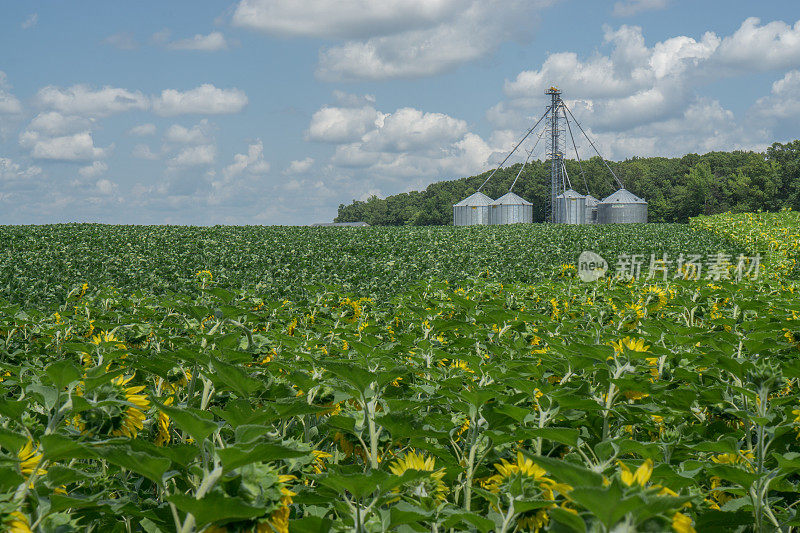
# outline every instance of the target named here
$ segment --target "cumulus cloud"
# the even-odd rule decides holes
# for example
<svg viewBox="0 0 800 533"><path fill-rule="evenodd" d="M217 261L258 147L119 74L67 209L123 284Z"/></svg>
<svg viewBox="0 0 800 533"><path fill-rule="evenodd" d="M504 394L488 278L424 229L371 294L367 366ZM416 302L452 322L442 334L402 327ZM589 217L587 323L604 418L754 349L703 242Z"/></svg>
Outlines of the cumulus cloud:
<svg viewBox="0 0 800 533"><path fill-rule="evenodd" d="M749 18L732 35L721 37L709 31L700 37L674 36L647 47L640 27L624 25L617 29L606 28L603 45L611 50L606 54L597 54L583 58L572 52L551 53L538 69L521 72L515 79L505 82L505 92L508 98L490 110L488 117L498 127L520 129L540 105L546 87L557 84L564 92L564 96L579 116L590 122L596 131L624 131L642 125L682 118L686 105L696 102L696 88L709 81L788 67L800 67L800 21L793 26L780 22L772 22L761 25L758 19Z"/></svg>
<svg viewBox="0 0 800 533"><path fill-rule="evenodd" d="M19 100L12 94L10 92L11 87L7 80L7 75L2 71L0 71L0 114L18 114L22 112L22 106Z"/></svg>
<svg viewBox="0 0 800 533"><path fill-rule="evenodd" d="M478 172L485 168L490 157L496 150L476 134L469 132L466 122L441 113L425 112L412 108L402 108L390 113L382 113L369 106L359 108L324 107L313 115L308 133L310 139L336 144L335 152L330 161L334 168L369 176L379 180L389 180L414 178L420 184L426 179L448 175L460 175ZM372 181L371 186L381 188Z"/></svg>
<svg viewBox="0 0 800 533"><path fill-rule="evenodd" d="M80 175L85 178L91 178L96 177L103 174L108 170L108 166L106 163L99 161L95 161L90 165L82 167L78 171Z"/></svg>
<svg viewBox="0 0 800 533"><path fill-rule="evenodd" d="M66 89L54 86L48 86L41 89L38 93L36 99L41 106L66 114L102 117L126 111L148 109L148 98L140 92L107 86L96 90L87 85L79 84Z"/></svg>
<svg viewBox="0 0 800 533"><path fill-rule="evenodd" d="M167 44L167 48L176 50L211 51L223 50L228 48L228 44L223 34L218 31L213 31L207 35L197 34L193 37L174 41Z"/></svg>
<svg viewBox="0 0 800 533"><path fill-rule="evenodd" d="M779 80L773 83L770 94L758 99L756 103L753 107L752 111L757 117L777 120L797 120L800 116L800 71L796 70L792 70Z"/></svg>
<svg viewBox="0 0 800 533"><path fill-rule="evenodd" d="M490 54L504 41L530 39L530 27L536 23L539 10L558 0L498 0L494 2L474 0L388 0L377 2L366 0L322 0L300 3L289 0L240 0L231 19L234 25L281 36L300 36L343 40L321 51L317 76L328 81L377 80L425 76L435 74Z"/></svg>
<svg viewBox="0 0 800 533"><path fill-rule="evenodd" d="M8 158L0 157L0 182L6 183L21 181L25 181L38 176L42 174L42 169L37 166L22 167L19 163L15 163L12 159Z"/></svg>
<svg viewBox="0 0 800 533"><path fill-rule="evenodd" d="M27 130L20 135L20 143L23 147L30 148L32 158L39 159L63 161L79 161L96 160L104 158L107 154L108 149L95 147L91 132L83 132L70 135L51 137L44 137L35 131Z"/></svg>
<svg viewBox="0 0 800 533"><path fill-rule="evenodd" d="M32 119L27 128L28 130L38 132L48 136L55 136L89 130L92 124L92 120L82 117L70 115L64 115L55 111L38 114Z"/></svg>
<svg viewBox="0 0 800 533"><path fill-rule="evenodd" d="M383 119L383 115L372 107L367 106L359 108L323 107L313 114L309 128L306 134L307 140L331 143L339 143L357 140L368 131L374 128Z"/></svg>
<svg viewBox="0 0 800 533"><path fill-rule="evenodd" d="M165 142L177 144L209 144L211 133L211 125L207 119L203 119L197 124L189 128L176 124L169 127L165 133L164 138Z"/></svg>
<svg viewBox="0 0 800 533"><path fill-rule="evenodd" d="M105 195L110 195L114 193L117 189L117 185L113 182L107 179L101 179L96 182L95 187L98 194Z"/></svg>
<svg viewBox="0 0 800 533"><path fill-rule="evenodd" d="M385 0L378 2L367 0L318 0L306 3L289 0L243 0L237 5L232 18L233 25L276 35L333 38L361 38L422 28L432 26L454 15L461 8L458 0Z"/></svg>
<svg viewBox="0 0 800 533"><path fill-rule="evenodd" d="M631 16L643 12L647 11L665 9L668 5L670 0L622 0L624 1L619 1L614 4L613 12L614 16L623 17Z"/></svg>
<svg viewBox="0 0 800 533"><path fill-rule="evenodd" d="M313 165L315 161L314 158L308 157L301 160L295 160L291 161L288 167L283 170L284 174L302 174L307 172Z"/></svg>
<svg viewBox="0 0 800 533"><path fill-rule="evenodd" d="M244 92L236 88L228 89L218 88L211 84L204 84L196 88L183 92L172 89L162 91L161 96L153 99L153 107L156 113L163 116L171 116L183 114L227 114L240 112L248 103L248 98Z"/></svg>
<svg viewBox="0 0 800 533"><path fill-rule="evenodd" d="M128 130L128 134L134 136L150 136L156 134L156 126L151 123L146 123L134 127Z"/></svg>
<svg viewBox="0 0 800 533"><path fill-rule="evenodd" d="M252 175L262 175L268 172L270 168L270 164L263 159L263 143L259 140L248 146L248 150L246 154L236 154L234 157L234 162L223 169L222 174L224 179L229 180L244 173Z"/></svg>
<svg viewBox="0 0 800 533"><path fill-rule="evenodd" d="M216 159L216 146L211 144L192 146L181 149L177 154L168 161L169 165L173 167L184 167L205 166L213 164Z"/></svg>

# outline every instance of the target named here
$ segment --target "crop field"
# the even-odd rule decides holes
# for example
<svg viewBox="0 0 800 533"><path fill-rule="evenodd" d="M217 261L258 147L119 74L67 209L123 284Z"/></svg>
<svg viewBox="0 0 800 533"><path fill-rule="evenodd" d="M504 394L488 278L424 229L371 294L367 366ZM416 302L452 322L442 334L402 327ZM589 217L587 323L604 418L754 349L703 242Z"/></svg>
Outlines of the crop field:
<svg viewBox="0 0 800 533"><path fill-rule="evenodd" d="M509 227L362 228L216 227L65 225L39 226L0 226L0 297L27 307L63 303L69 290L86 283L94 287L114 287L125 293L141 291L151 294L196 293L195 273L205 269L213 273L215 285L233 289L248 288L267 298L296 300L311 297L319 285L332 285L357 296L386 300L420 281L435 280L461 284L479 274L499 282L548 280L560 264L573 263L583 250L602 251L610 263L618 253L647 255L667 253L673 258L681 252L712 253L723 251L736 256L744 247L730 244L725 238L679 224L653 224L641 227L555 227L539 224Z"/></svg>
<svg viewBox="0 0 800 533"><path fill-rule="evenodd" d="M692 224L619 227L409 228L340 231L327 229L62 226L0 228L3 299L0 312L0 522L11 531L281 532L478 531L796 531L800 498L800 284L797 277L800 221L794 212L695 218ZM575 259L585 249L606 258L611 272L595 281L582 281ZM670 275L615 276L638 255L651 268L651 256L670 260ZM691 255L703 257L702 269L691 275Z"/></svg>

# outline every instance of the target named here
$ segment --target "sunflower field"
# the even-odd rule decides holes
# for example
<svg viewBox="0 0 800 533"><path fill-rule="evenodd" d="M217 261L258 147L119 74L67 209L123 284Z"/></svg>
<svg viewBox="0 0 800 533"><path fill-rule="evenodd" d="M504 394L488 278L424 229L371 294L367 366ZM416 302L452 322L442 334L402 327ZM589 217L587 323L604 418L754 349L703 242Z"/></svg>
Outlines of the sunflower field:
<svg viewBox="0 0 800 533"><path fill-rule="evenodd" d="M796 230L794 213L753 216L752 227L731 222L732 214L700 219L687 226L576 227L478 228L477 232L371 229L366 233L299 229L282 249L276 242L233 246L267 229L187 229L172 251L143 237L127 248L132 229L92 226L1 229L32 264L13 264L8 246L2 249L5 291L0 313L0 522L7 531L231 532L528 531L795 531L800 524L800 284L790 264L798 248L771 246ZM622 254L716 254L732 261L712 276L607 276L583 282L574 263L581 250L595 250L613 265ZM765 253L760 275L735 276L737 254ZM219 254L231 249L235 259L217 258L202 236L220 240ZM288 293L267 287L281 275ZM146 228L164 239L176 228ZM24 288L22 280L36 280L63 280ZM287 258L296 245L298 274ZM57 241L41 239L41 231L60 235ZM358 266L356 246L367 246ZM90 270L103 257L109 267ZM317 244L317 259L304 257ZM24 250L26 238L39 253Z"/></svg>

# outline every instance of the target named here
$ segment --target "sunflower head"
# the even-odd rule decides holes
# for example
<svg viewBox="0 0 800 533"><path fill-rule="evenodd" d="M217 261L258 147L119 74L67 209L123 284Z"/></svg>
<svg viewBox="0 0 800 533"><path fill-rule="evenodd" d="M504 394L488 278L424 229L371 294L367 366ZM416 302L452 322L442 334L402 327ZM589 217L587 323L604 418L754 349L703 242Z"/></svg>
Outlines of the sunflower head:
<svg viewBox="0 0 800 533"><path fill-rule="evenodd" d="M102 436L124 436L134 439L143 427L143 423L146 417L145 412L149 407L149 400L141 393L146 386L127 386L134 376L125 377L120 375L109 382L92 390L90 394L83 394L90 407L76 415L73 422L84 434Z"/></svg>
<svg viewBox="0 0 800 533"><path fill-rule="evenodd" d="M444 501L447 488L443 481L445 469L435 470L435 458L412 450L396 460L389 466L389 470L397 476L401 476L406 472L412 470L420 472L429 472L429 475L415 479L405 484L405 492L417 498L432 499ZM399 492L400 488L394 491Z"/></svg>

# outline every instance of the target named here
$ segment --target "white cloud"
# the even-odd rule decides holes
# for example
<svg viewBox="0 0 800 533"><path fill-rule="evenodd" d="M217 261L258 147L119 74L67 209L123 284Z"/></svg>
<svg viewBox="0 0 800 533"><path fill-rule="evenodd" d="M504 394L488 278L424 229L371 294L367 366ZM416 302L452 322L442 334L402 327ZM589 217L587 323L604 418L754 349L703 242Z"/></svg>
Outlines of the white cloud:
<svg viewBox="0 0 800 533"><path fill-rule="evenodd" d="M669 0L622 0L624 1L619 1L614 4L613 15L620 17L630 16L647 11L665 9L669 5Z"/></svg>
<svg viewBox="0 0 800 533"><path fill-rule="evenodd" d="M95 161L90 165L82 167L78 171L80 175L85 178L91 178L96 177L104 173L108 170L108 166L106 163L99 161Z"/></svg>
<svg viewBox="0 0 800 533"><path fill-rule="evenodd" d="M244 173L252 175L262 175L268 172L270 167L269 163L263 160L263 143L259 140L248 146L248 150L246 154L236 154L234 157L234 162L223 169L222 173L224 180L229 180Z"/></svg>
<svg viewBox="0 0 800 533"><path fill-rule="evenodd" d="M133 50L138 48L139 44L132 33L128 32L120 32L107 37L103 40L103 44L107 44L123 50Z"/></svg>
<svg viewBox="0 0 800 533"><path fill-rule="evenodd" d="M716 53L716 62L738 74L745 70L764 71L786 68L796 68L800 66L800 19L793 26L781 21L775 21L759 26L760 19L752 17L745 20L740 27L734 34L723 39Z"/></svg>
<svg viewBox="0 0 800 533"><path fill-rule="evenodd" d="M33 13L24 20L21 24L21 29L29 29L35 26L38 22L38 13Z"/></svg>
<svg viewBox="0 0 800 533"><path fill-rule="evenodd" d="M376 129L363 136L363 145L374 151L403 152L422 150L432 146L453 142L463 137L467 132L467 125L465 121L456 119L440 113L425 113L419 110L411 108L402 108L391 114L383 116Z"/></svg>
<svg viewBox="0 0 800 533"><path fill-rule="evenodd" d="M137 158L148 160L156 160L160 159L160 155L153 152L151 150L147 145L141 144L137 144L132 151L132 155Z"/></svg>
<svg viewBox="0 0 800 533"><path fill-rule="evenodd" d="M99 194L104 195L110 195L114 193L117 189L117 185L113 182L107 179L100 179L95 183L96 190Z"/></svg>
<svg viewBox="0 0 800 533"><path fill-rule="evenodd" d="M284 174L302 174L307 172L313 165L315 161L314 158L308 157L301 160L295 160L291 161L288 167L284 170Z"/></svg>
<svg viewBox="0 0 800 533"><path fill-rule="evenodd" d="M194 37L175 41L168 44L167 47L174 50L214 51L227 49L228 45L223 34L217 31L213 31L207 35L197 34Z"/></svg>
<svg viewBox="0 0 800 533"><path fill-rule="evenodd" d="M299 2L288 0L240 0L232 17L233 25L281 36L298 36L344 40L321 51L316 75L326 81L378 80L433 75L492 53L502 43L509 40L526 40L531 38L531 26L536 25L538 11L558 0L498 0L491 2L480 0L383 0L379 2L367 0L315 0L311 2Z"/></svg>
<svg viewBox="0 0 800 533"><path fill-rule="evenodd" d="M52 137L41 137L38 132L27 130L20 135L20 145L30 149L32 157L36 159L41 159L67 161L82 161L102 159L107 155L108 148L96 148L90 132L85 132L62 136Z"/></svg>
<svg viewBox="0 0 800 533"><path fill-rule="evenodd" d="M641 125L681 118L687 105L697 101L696 88L705 83L729 77L791 67L800 67L800 21L793 26L779 21L761 25L758 19L751 18L744 21L738 30L729 36L721 37L708 31L698 39L682 35L668 38L647 47L640 27L624 25L615 30L606 28L603 45L611 48L606 55L596 53L584 59L572 52L551 53L538 69L521 72L514 80L506 82L505 91L508 99L491 109L487 115L496 127L520 129L535 111L539 113L544 89L551 85L561 87L569 104L598 131L624 131Z"/></svg>
<svg viewBox="0 0 800 533"><path fill-rule="evenodd" d="M19 164L8 158L0 157L0 182L9 183L7 182L25 181L38 176L42 174L42 169L37 166L31 166L24 168Z"/></svg>
<svg viewBox="0 0 800 533"><path fill-rule="evenodd" d="M175 167L185 167L210 165L214 163L216 159L216 146L209 144L203 145L187 147L179 151L176 156L169 160L169 165Z"/></svg>
<svg viewBox="0 0 800 533"><path fill-rule="evenodd" d="M0 114L18 114L22 112L22 106L19 100L12 94L9 91L11 87L8 83L6 74L2 71L0 71Z"/></svg>
<svg viewBox="0 0 800 533"><path fill-rule="evenodd" d="M370 187L383 187L374 181L391 181L397 186L393 180L413 178L419 186L427 179L448 175L469 175L484 169L491 155L496 151L477 135L468 131L467 122L439 113L428 113L412 108L401 108L392 113L382 113L369 106L361 109L325 107L313 115L308 137L337 144L330 162L335 168L371 177ZM413 183L406 181L403 189Z"/></svg>
<svg viewBox="0 0 800 533"><path fill-rule="evenodd" d="M228 89L220 89L211 84L204 84L196 88L183 92L172 89L162 91L161 96L153 100L153 107L156 113L163 116L171 116L183 114L221 114L238 113L248 104L248 98L244 92L236 88Z"/></svg>
<svg viewBox="0 0 800 533"><path fill-rule="evenodd" d="M26 129L39 132L49 136L55 136L89 130L92 124L92 120L83 117L67 115L54 111L37 114L31 121Z"/></svg>
<svg viewBox="0 0 800 533"><path fill-rule="evenodd" d="M757 117L778 120L792 120L796 121L800 116L800 71L796 70L792 70L779 80L773 83L770 95L759 98L753 107L752 111Z"/></svg>
<svg viewBox="0 0 800 533"><path fill-rule="evenodd" d="M382 119L382 114L371 107L353 108L323 107L313 114L309 128L306 134L308 140L331 143L341 143L359 139L368 131L374 128Z"/></svg>
<svg viewBox="0 0 800 533"><path fill-rule="evenodd" d="M165 142L177 144L209 144L210 140L211 126L207 119L203 119L197 124L189 128L176 124L169 127L165 133L164 138Z"/></svg>
<svg viewBox="0 0 800 533"><path fill-rule="evenodd" d="M148 99L140 92L106 86L96 91L87 85L75 85L69 88L65 89L54 86L48 86L40 90L37 95L37 99L40 105L66 114L71 114L102 117L121 112L137 109L148 109Z"/></svg>
<svg viewBox="0 0 800 533"><path fill-rule="evenodd" d="M241 0L237 6L232 17L233 25L276 35L333 38L361 38L429 27L453 16L461 8L459 0L383 0L378 2L369 0L316 0L309 2L300 2L289 0Z"/></svg>
<svg viewBox="0 0 800 533"><path fill-rule="evenodd" d="M146 123L134 127L129 130L127 134L134 136L150 136L156 134L156 126L151 123Z"/></svg>

